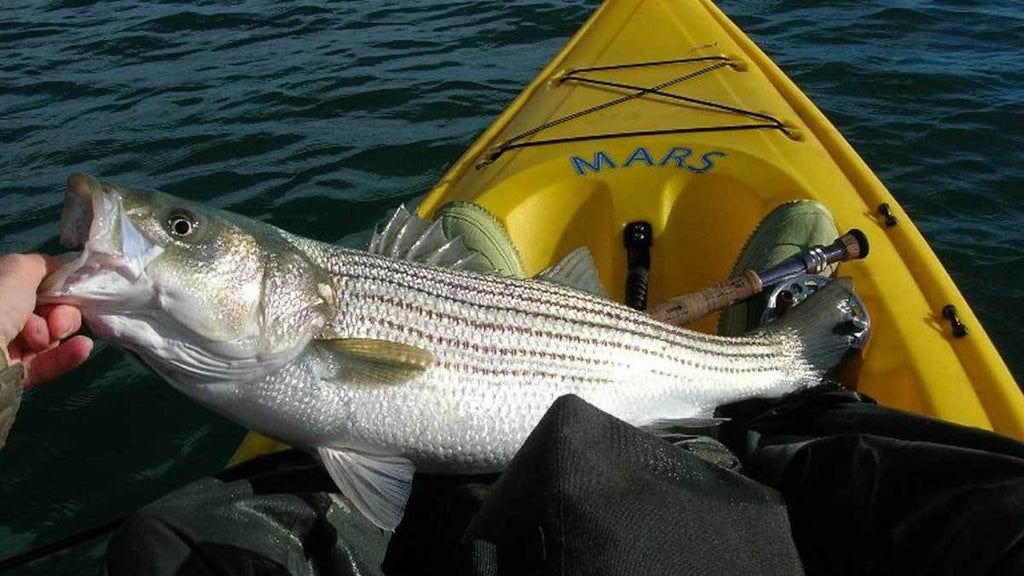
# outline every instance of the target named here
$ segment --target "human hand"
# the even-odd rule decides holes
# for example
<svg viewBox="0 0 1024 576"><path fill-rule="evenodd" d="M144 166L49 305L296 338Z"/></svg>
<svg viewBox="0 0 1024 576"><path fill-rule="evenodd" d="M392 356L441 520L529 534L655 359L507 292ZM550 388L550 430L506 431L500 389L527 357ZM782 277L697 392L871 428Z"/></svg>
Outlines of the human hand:
<svg viewBox="0 0 1024 576"><path fill-rule="evenodd" d="M81 314L77 308L66 305L36 306L36 291L45 276L60 266L56 259L42 254L10 254L0 256L0 346L7 355L9 363L23 363L25 368L24 385L28 386L60 376L83 363L91 352L93 344L89 338L79 335L60 342L81 328Z"/></svg>

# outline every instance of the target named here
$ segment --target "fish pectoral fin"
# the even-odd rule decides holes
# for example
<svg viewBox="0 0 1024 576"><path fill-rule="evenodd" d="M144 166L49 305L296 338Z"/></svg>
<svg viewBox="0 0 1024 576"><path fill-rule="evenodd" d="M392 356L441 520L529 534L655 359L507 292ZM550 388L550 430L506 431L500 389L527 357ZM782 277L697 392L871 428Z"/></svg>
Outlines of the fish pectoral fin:
<svg viewBox="0 0 1024 576"><path fill-rule="evenodd" d="M572 251L556 264L537 274L535 278L558 284L592 294L601 297L607 298L607 294L602 285L598 276L596 264L588 248L581 246Z"/></svg>
<svg viewBox="0 0 1024 576"><path fill-rule="evenodd" d="M411 461L400 456L370 454L346 448L318 447L317 452L325 469L341 491L361 513L377 526L385 530L393 531L402 519L405 506L411 491L411 484L415 469Z"/></svg>
<svg viewBox="0 0 1024 576"><path fill-rule="evenodd" d="M383 340L350 338L326 340L318 342L321 347L326 349L333 355L338 372L336 375L327 375L322 378L328 381L343 381L348 384L385 385L401 384L414 379L438 363L437 357L430 351L410 345Z"/></svg>

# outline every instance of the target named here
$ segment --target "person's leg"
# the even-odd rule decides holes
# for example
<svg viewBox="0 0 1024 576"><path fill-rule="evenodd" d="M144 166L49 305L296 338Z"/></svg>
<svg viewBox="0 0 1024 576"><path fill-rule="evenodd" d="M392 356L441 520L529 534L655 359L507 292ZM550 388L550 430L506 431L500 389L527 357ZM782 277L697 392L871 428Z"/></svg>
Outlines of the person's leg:
<svg viewBox="0 0 1024 576"><path fill-rule="evenodd" d="M389 537L341 499L332 495L335 486L317 464L303 454L293 451L275 454L229 470L219 478L204 478L168 495L136 512L120 526L109 544L104 573L113 576L129 575L234 574L259 575L382 574L380 567Z"/></svg>
<svg viewBox="0 0 1024 576"><path fill-rule="evenodd" d="M853 392L821 389L777 401L753 401L720 408L717 415L731 419L722 427L722 440L740 456L746 475L778 490L786 500L796 545L808 574L1024 574L1024 444L996 434L882 407Z"/></svg>
<svg viewBox="0 0 1024 576"><path fill-rule="evenodd" d="M811 246L832 244L839 235L832 215L824 205L812 200L797 200L779 205L762 219L745 244L735 264L731 277L735 277L749 270L760 271L779 264L786 259ZM738 303L723 310L720 316L718 334L725 336L739 336L759 326L766 301L766 294L760 294L748 300ZM827 268L822 274L828 276L835 270L835 264Z"/></svg>
<svg viewBox="0 0 1024 576"><path fill-rule="evenodd" d="M675 445L631 426L571 395L559 399L549 410L496 483L467 530L458 554L464 571L480 575L504 574L675 575L679 574L738 575L802 574L792 541L785 507L776 493L728 468L733 455L710 439Z"/></svg>

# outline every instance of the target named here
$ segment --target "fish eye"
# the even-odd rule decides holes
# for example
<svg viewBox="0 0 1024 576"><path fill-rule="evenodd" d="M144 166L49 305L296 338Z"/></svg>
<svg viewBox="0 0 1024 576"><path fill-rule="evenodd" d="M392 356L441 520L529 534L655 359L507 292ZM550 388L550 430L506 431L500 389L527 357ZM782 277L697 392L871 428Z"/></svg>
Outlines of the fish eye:
<svg viewBox="0 0 1024 576"><path fill-rule="evenodd" d="M169 216L167 222L167 228L171 235L180 238L185 238L193 234L199 226L198 222L192 215L182 211L176 211Z"/></svg>

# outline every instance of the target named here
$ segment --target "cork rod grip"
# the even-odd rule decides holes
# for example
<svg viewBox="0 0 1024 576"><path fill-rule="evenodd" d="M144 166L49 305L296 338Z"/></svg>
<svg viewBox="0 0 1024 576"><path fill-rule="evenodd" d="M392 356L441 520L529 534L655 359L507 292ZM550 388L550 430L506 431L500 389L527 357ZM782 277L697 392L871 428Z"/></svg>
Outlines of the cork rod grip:
<svg viewBox="0 0 1024 576"><path fill-rule="evenodd" d="M759 276L751 269L741 275L725 282L696 292L675 297L648 310L649 314L656 319L677 326L684 326L707 315L750 297L762 291L763 287Z"/></svg>

